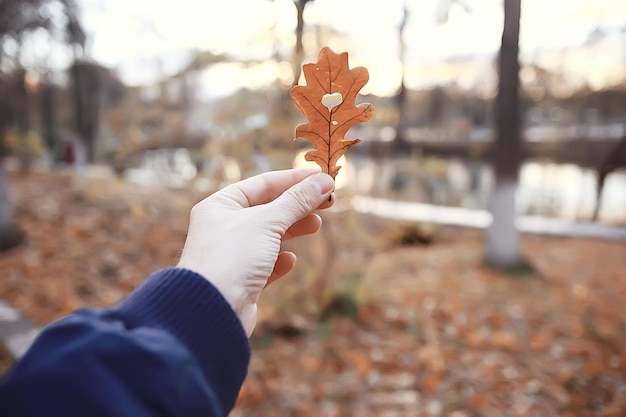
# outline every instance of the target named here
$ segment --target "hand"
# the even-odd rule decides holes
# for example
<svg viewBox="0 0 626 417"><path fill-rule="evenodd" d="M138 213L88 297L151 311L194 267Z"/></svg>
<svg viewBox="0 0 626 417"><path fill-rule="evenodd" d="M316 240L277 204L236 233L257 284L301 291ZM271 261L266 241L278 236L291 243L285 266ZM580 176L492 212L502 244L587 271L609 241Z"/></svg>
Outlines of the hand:
<svg viewBox="0 0 626 417"><path fill-rule="evenodd" d="M317 232L321 226L321 218L312 211L329 207L334 203L328 200L333 191L334 183L331 177L314 169L294 169L265 173L228 186L203 200L192 208L188 234L178 267L189 269L202 275L218 289L230 304L240 319L248 336L252 334L256 324L258 299L265 286L283 276L294 268L296 259L295 254L280 250L281 242L292 238Z"/></svg>

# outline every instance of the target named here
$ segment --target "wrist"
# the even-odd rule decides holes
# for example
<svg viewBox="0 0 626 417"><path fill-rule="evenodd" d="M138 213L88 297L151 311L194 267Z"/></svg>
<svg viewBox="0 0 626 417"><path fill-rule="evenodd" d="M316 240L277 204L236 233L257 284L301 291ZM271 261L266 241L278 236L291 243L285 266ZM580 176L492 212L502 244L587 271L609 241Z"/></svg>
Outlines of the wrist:
<svg viewBox="0 0 626 417"><path fill-rule="evenodd" d="M208 273L208 269L200 267L194 262L189 262L183 255L176 267L180 269L184 269L195 273L202 277L216 289L230 306L234 313L238 317L248 336L250 335L251 331L249 331L248 318L251 305L255 305L255 303L251 302L244 289L237 285L233 285L232 281L227 281Z"/></svg>

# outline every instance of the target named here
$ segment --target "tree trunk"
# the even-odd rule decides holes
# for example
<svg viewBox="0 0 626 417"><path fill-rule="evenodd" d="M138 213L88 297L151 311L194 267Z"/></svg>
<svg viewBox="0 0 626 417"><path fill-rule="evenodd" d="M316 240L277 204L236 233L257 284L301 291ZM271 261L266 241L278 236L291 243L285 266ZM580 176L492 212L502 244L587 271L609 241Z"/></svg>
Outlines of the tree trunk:
<svg viewBox="0 0 626 417"><path fill-rule="evenodd" d="M592 217L592 221L598 221L599 215L601 208L601 201L602 193L607 176L614 171L626 167L626 135L621 140L615 147L613 147L607 156L597 169L597 177L596 198L594 210Z"/></svg>
<svg viewBox="0 0 626 417"><path fill-rule="evenodd" d="M54 87L46 80L46 82L41 93L40 103L40 107L42 126L42 135L45 142L50 164L52 166L56 165L58 156L58 142L57 119L57 110L55 100L55 95L56 95Z"/></svg>
<svg viewBox="0 0 626 417"><path fill-rule="evenodd" d="M607 174L608 173L599 172L597 176L596 187L596 195L594 208L591 221L596 222L599 220L599 216L601 208L601 203L602 193Z"/></svg>
<svg viewBox="0 0 626 417"><path fill-rule="evenodd" d="M399 51L400 59L402 66L402 75L399 89L394 99L398 113L398 117L395 135L391 145L392 153L395 155L405 155L410 152L411 148L406 139L404 133L404 128L406 113L406 96L405 77L406 73L405 68L405 62L406 46L403 37L408 17L408 10L406 2L403 3L403 17L398 29L398 36L400 49Z"/></svg>
<svg viewBox="0 0 626 417"><path fill-rule="evenodd" d="M304 13L307 3L314 0L294 0L297 12L296 41L294 51L292 67L294 76L293 85L297 85L302 72L302 63L304 56L303 40L304 26Z"/></svg>
<svg viewBox="0 0 626 417"><path fill-rule="evenodd" d="M24 235L15 222L14 216L15 212L10 196L8 175L4 165L4 158L0 155L0 251L6 251L20 244L23 239Z"/></svg>
<svg viewBox="0 0 626 417"><path fill-rule="evenodd" d="M496 135L492 150L492 163L494 175L494 187L490 209L493 221L487 232L486 263L496 267L506 269L516 269L524 265L520 250L520 236L515 224L516 214L515 194L518 184L519 167L522 159L522 151L520 129L519 85L519 35L521 0L504 0L504 26L498 63L499 77L498 94L496 102Z"/></svg>
<svg viewBox="0 0 626 417"><path fill-rule="evenodd" d="M9 187L9 180L5 168L5 159L7 155L3 140L7 125L9 124L9 110L8 106L9 100L9 90L8 83L5 77L0 72L0 251L4 251L12 248L18 245L23 239L24 234L17 226L15 222L15 210L11 199Z"/></svg>
<svg viewBox="0 0 626 417"><path fill-rule="evenodd" d="M32 97L26 87L26 70L22 69L17 74L11 98L14 102L15 110L14 116L20 143L19 147L16 153L20 163L20 170L21 174L28 174L31 170L33 159L32 151L29 145L29 136L31 132L31 105Z"/></svg>

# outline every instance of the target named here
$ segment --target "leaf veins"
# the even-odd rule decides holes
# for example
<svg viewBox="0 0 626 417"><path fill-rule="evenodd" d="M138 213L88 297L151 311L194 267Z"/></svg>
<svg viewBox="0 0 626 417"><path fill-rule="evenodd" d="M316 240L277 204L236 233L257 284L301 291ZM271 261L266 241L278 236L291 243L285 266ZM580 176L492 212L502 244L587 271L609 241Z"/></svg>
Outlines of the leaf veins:
<svg viewBox="0 0 626 417"><path fill-rule="evenodd" d="M334 178L341 167L336 165L340 157L352 146L362 139L344 139L345 135L353 125L371 120L375 110L374 104L366 103L355 105L356 96L369 79L368 70L364 67L348 68L348 52L337 54L325 46L320 52L317 63L304 64L303 70L306 81L306 86L294 86L290 92L291 97L309 122L299 125L295 129L295 138L303 138L311 142L316 148L306 153L305 160L316 162L323 170Z"/></svg>

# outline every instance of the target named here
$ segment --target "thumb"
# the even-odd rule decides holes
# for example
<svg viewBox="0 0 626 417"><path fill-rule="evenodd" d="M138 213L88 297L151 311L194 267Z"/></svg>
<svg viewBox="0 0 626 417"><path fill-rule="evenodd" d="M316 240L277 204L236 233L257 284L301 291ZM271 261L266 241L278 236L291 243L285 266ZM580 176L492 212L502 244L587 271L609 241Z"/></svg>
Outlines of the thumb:
<svg viewBox="0 0 626 417"><path fill-rule="evenodd" d="M328 198L334 189L334 181L331 176L325 173L316 173L306 178L288 189L276 199L266 205L274 221L282 227L282 234L293 224L315 210L318 207Z"/></svg>

